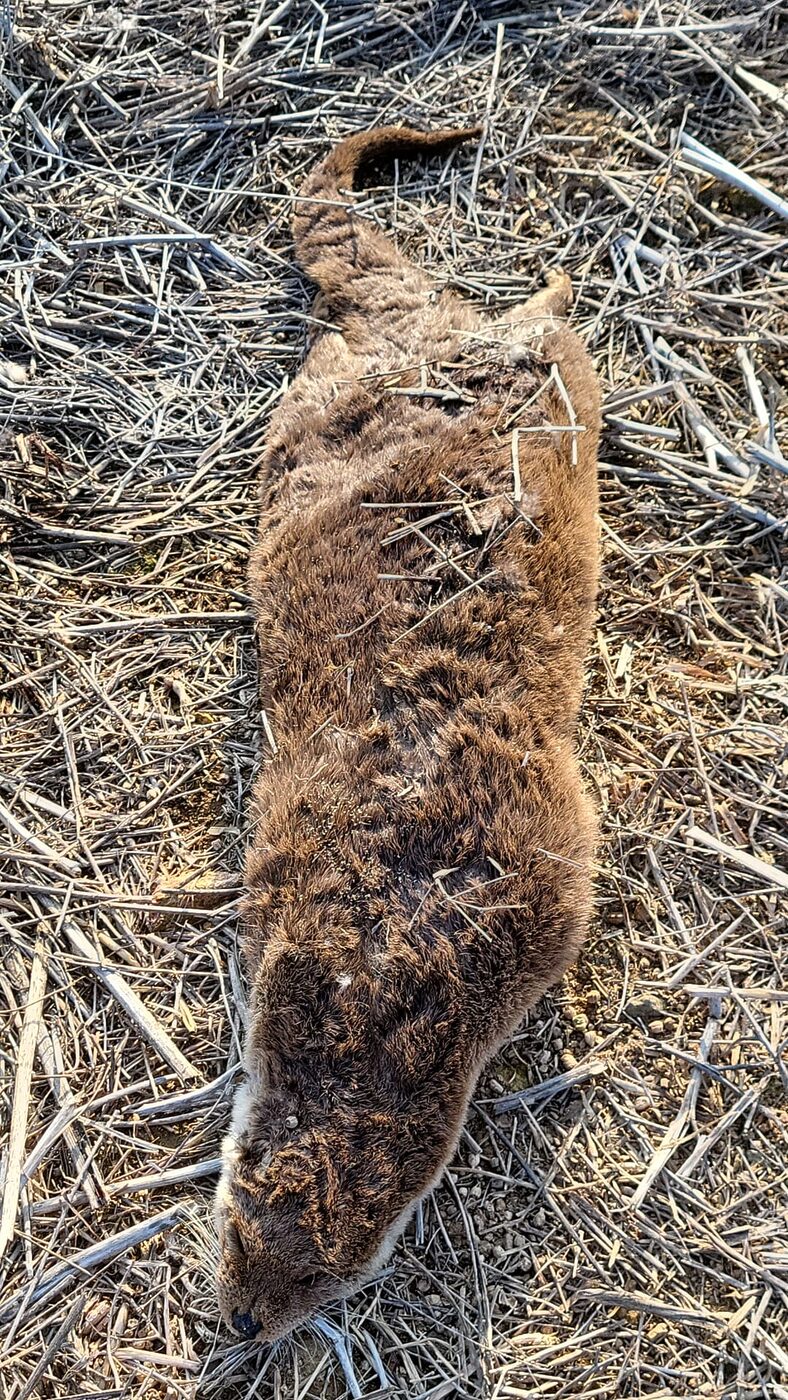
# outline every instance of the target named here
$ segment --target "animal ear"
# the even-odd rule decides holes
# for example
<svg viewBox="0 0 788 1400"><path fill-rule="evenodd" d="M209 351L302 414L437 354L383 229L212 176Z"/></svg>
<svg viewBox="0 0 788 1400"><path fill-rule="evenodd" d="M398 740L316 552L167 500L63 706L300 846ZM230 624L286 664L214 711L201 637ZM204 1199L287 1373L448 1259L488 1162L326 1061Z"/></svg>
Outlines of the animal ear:
<svg viewBox="0 0 788 1400"><path fill-rule="evenodd" d="M240 1259L244 1258L246 1252L239 1232L236 1226L232 1220L227 1220L225 1224L224 1233L224 1243L227 1250L235 1259Z"/></svg>
<svg viewBox="0 0 788 1400"><path fill-rule="evenodd" d="M306 1293L313 1291L330 1282L330 1276L326 1271L320 1270L306 1272L297 1277L295 1281L299 1290Z"/></svg>

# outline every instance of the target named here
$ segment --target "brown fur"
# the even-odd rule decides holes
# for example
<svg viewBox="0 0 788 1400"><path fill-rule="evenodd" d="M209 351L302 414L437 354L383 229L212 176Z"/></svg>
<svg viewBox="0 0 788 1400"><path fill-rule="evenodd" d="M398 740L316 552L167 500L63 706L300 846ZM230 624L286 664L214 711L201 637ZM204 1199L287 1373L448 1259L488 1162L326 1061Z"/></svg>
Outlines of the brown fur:
<svg viewBox="0 0 788 1400"><path fill-rule="evenodd" d="M596 482L599 400L596 378L583 346L559 319L571 299L565 276L496 322L449 293L435 294L431 279L349 209L341 192L368 157L453 145L470 134L383 129L344 141L307 180L293 221L297 258L322 292L335 327L319 333L272 423L263 468L261 528L250 571L259 636L261 694L278 751L259 774L246 873L244 952L252 993L246 1084L239 1093L216 1208L222 1248L218 1287L223 1311L246 1333L274 1339L327 1302L351 1291L380 1267L404 1221L450 1160L480 1068L577 952L588 920L594 817L581 787L573 741L597 585ZM390 392L426 385L460 389L460 401ZM513 450L518 450L522 497L515 500ZM569 417L578 433L548 431Z"/></svg>

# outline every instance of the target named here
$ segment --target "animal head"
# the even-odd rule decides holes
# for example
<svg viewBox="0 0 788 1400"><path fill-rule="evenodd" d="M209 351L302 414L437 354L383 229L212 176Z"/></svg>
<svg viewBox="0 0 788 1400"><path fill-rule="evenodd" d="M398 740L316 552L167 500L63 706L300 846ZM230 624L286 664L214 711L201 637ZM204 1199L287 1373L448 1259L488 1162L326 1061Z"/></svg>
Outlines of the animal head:
<svg viewBox="0 0 788 1400"><path fill-rule="evenodd" d="M225 1168L216 1201L216 1217L220 1248L220 1262L217 1281L220 1306L226 1323L244 1338L271 1342L286 1334L299 1322L337 1295L337 1279L304 1219L303 1201L309 1192L303 1172L302 1154L297 1148L286 1154L287 1162L264 1159L258 1162L228 1142L225 1146Z"/></svg>
<svg viewBox="0 0 788 1400"><path fill-rule="evenodd" d="M336 976L316 992L320 960L297 957L285 985L275 969L260 983L246 1059L249 1077L236 1096L230 1133L223 1146L224 1168L216 1199L216 1221L220 1244L219 1299L226 1322L244 1336L273 1341L325 1306L353 1292L380 1271L417 1202L434 1185L454 1149L470 1086L444 975L413 977L392 965L385 993L356 992L362 977ZM300 976L291 976L296 967L310 983L309 1003L299 1001Z"/></svg>
<svg viewBox="0 0 788 1400"><path fill-rule="evenodd" d="M272 1342L329 1304L349 1295L376 1275L389 1256L416 1203L435 1182L453 1148L456 1133L447 1127L419 1132L411 1124L379 1110L357 1114L339 1110L319 1127L301 1126L290 1103L274 1093L255 1100L245 1085L236 1104L234 1132L224 1142L224 1169L216 1197L215 1214L220 1247L218 1278L219 1303L226 1323L242 1336Z"/></svg>

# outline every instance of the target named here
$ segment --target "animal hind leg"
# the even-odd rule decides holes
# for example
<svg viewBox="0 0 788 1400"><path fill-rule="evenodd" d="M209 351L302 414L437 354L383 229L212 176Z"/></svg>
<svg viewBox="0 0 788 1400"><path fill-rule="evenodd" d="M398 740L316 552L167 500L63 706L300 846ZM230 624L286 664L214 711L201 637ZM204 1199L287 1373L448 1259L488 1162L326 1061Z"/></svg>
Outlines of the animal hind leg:
<svg viewBox="0 0 788 1400"><path fill-rule="evenodd" d="M495 321L494 326L507 346L510 360L517 364L541 353L546 335L558 330L571 307L573 298L571 282L567 274L557 269L551 269L546 275L547 285L524 302L516 305Z"/></svg>
<svg viewBox="0 0 788 1400"><path fill-rule="evenodd" d="M561 269L549 269L545 275L547 285L515 309L525 320L534 317L561 317L566 315L571 308L573 301L572 285L569 276Z"/></svg>
<svg viewBox="0 0 788 1400"><path fill-rule="evenodd" d="M582 454L595 467L595 456L600 424L600 396L597 376L585 346L564 318L572 306L573 295L571 282L567 274L558 269L551 269L546 276L546 285L526 301L512 308L492 324L507 348L510 363L533 365L534 360L552 366L551 415L556 423L569 419L569 428L580 429L577 443L571 454L573 464L577 464L578 448L581 441L585 450Z"/></svg>

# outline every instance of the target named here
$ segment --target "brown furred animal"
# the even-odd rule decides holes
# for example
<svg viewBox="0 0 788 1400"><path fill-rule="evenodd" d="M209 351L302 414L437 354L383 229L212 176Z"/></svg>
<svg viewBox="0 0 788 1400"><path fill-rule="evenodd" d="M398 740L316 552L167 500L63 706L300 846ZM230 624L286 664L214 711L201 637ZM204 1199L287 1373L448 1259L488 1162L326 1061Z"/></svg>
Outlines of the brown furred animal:
<svg viewBox="0 0 788 1400"><path fill-rule="evenodd" d="M499 319L483 316L407 260L381 232L352 212L342 191L371 158L451 148L475 133L384 128L344 140L308 178L293 223L297 258L329 308L301 370L274 415L263 463L261 525L249 572L259 635L261 696L276 750L258 777L246 876L243 948L252 993L245 1083L237 1094L216 1209L221 1248L218 1293L225 1318L243 1335L271 1340L375 1275L418 1201L434 1186L453 1153L479 1070L578 951L589 916L594 817L579 780L574 738L597 585L598 385L588 355L561 319L572 297L565 275Z"/></svg>

